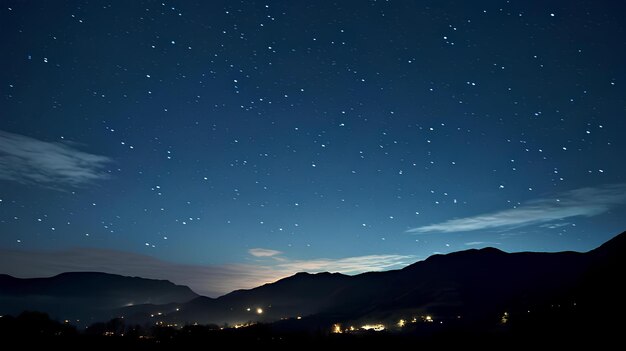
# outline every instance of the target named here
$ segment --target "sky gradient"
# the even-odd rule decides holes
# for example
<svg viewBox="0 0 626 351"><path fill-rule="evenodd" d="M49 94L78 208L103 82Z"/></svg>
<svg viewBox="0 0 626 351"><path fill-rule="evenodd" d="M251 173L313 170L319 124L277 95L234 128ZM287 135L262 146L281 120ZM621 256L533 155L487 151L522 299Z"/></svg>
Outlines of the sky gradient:
<svg viewBox="0 0 626 351"><path fill-rule="evenodd" d="M93 270L171 280L212 296L268 282L301 271L337 271L347 273L398 268L437 253L492 246L508 251L588 251L626 229L626 139L626 26L622 18L626 5L615 1L517 1L266 1L111 1L107 2L3 1L0 10L0 185L0 272L26 277L48 275L70 270Z"/></svg>

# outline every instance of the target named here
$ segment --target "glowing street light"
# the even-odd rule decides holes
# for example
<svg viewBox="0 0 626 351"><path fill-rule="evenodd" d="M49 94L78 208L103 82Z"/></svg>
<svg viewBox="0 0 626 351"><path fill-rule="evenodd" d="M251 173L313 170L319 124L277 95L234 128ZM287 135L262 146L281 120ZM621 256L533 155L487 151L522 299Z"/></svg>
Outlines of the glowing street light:
<svg viewBox="0 0 626 351"><path fill-rule="evenodd" d="M336 333L338 334L343 333L342 329L341 328L341 324L337 324L339 323L333 325L332 333Z"/></svg>

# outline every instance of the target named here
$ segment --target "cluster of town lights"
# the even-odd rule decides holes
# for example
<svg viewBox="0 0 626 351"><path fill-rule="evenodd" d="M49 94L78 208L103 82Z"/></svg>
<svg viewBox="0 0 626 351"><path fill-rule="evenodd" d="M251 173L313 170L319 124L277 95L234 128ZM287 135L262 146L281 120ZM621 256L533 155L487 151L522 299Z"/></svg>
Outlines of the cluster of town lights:
<svg viewBox="0 0 626 351"><path fill-rule="evenodd" d="M345 328L339 323L337 323L332 326L331 332L337 334L348 333L362 330L367 331L376 331L378 332L386 330L386 326L382 323L374 323L362 325L361 327L357 327L351 326ZM404 319L400 319L395 325L399 328L403 328L409 323L416 323L420 320L426 323L434 323L434 318L430 315L426 315L424 316L420 316L420 318L413 317L410 321Z"/></svg>

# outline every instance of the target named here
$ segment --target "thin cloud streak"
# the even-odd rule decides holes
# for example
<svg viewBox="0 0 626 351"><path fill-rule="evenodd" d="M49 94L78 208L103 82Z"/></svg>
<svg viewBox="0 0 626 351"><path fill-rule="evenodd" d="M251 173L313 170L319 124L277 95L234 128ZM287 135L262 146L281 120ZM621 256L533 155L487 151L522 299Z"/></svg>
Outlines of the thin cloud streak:
<svg viewBox="0 0 626 351"><path fill-rule="evenodd" d="M564 223L548 223L540 225L541 228L545 228L554 229L566 226L571 226L572 224L573 223L566 222Z"/></svg>
<svg viewBox="0 0 626 351"><path fill-rule="evenodd" d="M280 251L270 249L258 248L253 248L248 250L248 253L253 256L258 257L270 257L282 254L282 252Z"/></svg>
<svg viewBox="0 0 626 351"><path fill-rule="evenodd" d="M49 142L43 141L26 136L0 131L0 179L14 181L23 184L36 184L46 187L59 189L67 186L72 187L79 187L110 177L106 172L106 166L112 162L110 158L81 151L65 143Z"/></svg>
<svg viewBox="0 0 626 351"><path fill-rule="evenodd" d="M464 243L464 245L469 246L476 246L493 245L500 245L500 243L496 242L489 242L479 241L476 241L472 242L468 242Z"/></svg>
<svg viewBox="0 0 626 351"><path fill-rule="evenodd" d="M544 198L531 201L517 208L469 217L449 220L444 222L413 228L406 231L409 233L448 233L474 231L486 229L520 227L560 220L577 216L592 217L606 212L612 207L626 203L626 184L610 184L605 186L581 188L562 193L553 198Z"/></svg>
<svg viewBox="0 0 626 351"><path fill-rule="evenodd" d="M278 265L278 269L294 272L304 271L309 272L335 272L347 274L356 274L369 271L378 271L401 268L417 260L415 256L407 255L370 255L366 256L361 256L336 259L294 260Z"/></svg>
<svg viewBox="0 0 626 351"><path fill-rule="evenodd" d="M417 260L412 256L390 255L379 255L361 256L337 259L292 260L285 258L278 260L270 256L268 262L258 262L254 264L190 265L169 262L145 255L106 249L83 248L60 251L30 251L0 250L0 271L13 276L25 278L52 276L64 272L93 271L155 279L165 279L181 285L186 285L196 292L206 296L217 297L237 289L249 289L287 277L302 271L313 273L326 271L353 274L369 271L400 268Z"/></svg>

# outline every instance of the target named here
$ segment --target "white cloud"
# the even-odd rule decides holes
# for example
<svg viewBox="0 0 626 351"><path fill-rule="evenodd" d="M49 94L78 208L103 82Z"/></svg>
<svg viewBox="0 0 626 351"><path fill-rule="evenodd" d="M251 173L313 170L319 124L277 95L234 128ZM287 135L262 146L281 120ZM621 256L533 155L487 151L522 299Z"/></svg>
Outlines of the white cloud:
<svg viewBox="0 0 626 351"><path fill-rule="evenodd" d="M24 184L38 184L45 187L60 188L67 186L75 187L85 185L95 181L108 178L105 168L112 160L107 157L84 152L64 143L48 142L17 134L0 131L0 179L13 181Z"/></svg>
<svg viewBox="0 0 626 351"><path fill-rule="evenodd" d="M295 272L303 271L310 272L337 272L347 274L356 274L369 271L377 271L400 268L416 261L416 257L409 255L368 255L366 256L360 256L336 259L291 260L280 264L276 267L280 270Z"/></svg>
<svg viewBox="0 0 626 351"><path fill-rule="evenodd" d="M386 255L374 255L332 259L292 260L285 258L278 260L273 257L265 262L257 262L249 264L195 265L173 263L145 255L106 249L83 248L60 251L30 251L0 250L0 272L22 278L52 276L63 272L94 271L156 279L166 279L178 284L187 285L196 292L207 296L216 297L237 289L252 288L290 276L298 272L305 271L312 273L326 271L353 274L369 271L400 268L415 261L414 256Z"/></svg>
<svg viewBox="0 0 626 351"><path fill-rule="evenodd" d="M280 251L270 249L258 248L253 248L248 250L248 253L256 257L270 257L282 254L282 252Z"/></svg>
<svg viewBox="0 0 626 351"><path fill-rule="evenodd" d="M577 216L589 217L601 214L618 205L626 203L626 184L612 184L596 187L590 187L577 189L562 193L552 198L544 198L531 201L517 208L463 218L450 220L439 223L413 228L406 231L410 233L447 233L473 231L485 229L518 227L554 221Z"/></svg>
<svg viewBox="0 0 626 351"><path fill-rule="evenodd" d="M464 245L469 246L476 246L491 245L495 246L496 245L500 245L500 243L494 242L493 242L475 241L473 242L468 242L464 243Z"/></svg>

